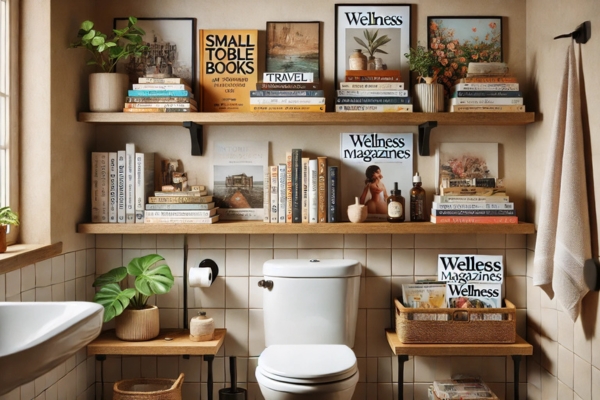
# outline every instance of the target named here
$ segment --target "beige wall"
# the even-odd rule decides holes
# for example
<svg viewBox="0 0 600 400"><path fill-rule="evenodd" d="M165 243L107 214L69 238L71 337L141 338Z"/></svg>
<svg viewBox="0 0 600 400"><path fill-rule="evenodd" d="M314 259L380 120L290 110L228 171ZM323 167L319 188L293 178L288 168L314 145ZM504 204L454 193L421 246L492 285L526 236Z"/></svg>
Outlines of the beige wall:
<svg viewBox="0 0 600 400"><path fill-rule="evenodd" d="M529 359L527 375L529 399L600 399L600 347L597 330L600 326L598 315L598 292L590 293L584 298L581 317L574 324L554 299L550 300L546 294L537 287L532 286L532 259L535 240L531 238L529 245L527 303L528 338L535 346L534 357ZM564 68L564 62L570 39L552 40L555 36L573 31L580 23L590 19L592 30L600 24L600 4L595 0L557 1L550 3L542 0L528 0L527 5L527 78L530 94L527 98L527 107L539 112L539 122L527 127L527 214L535 218L531 221L539 222L539 205L542 200L540 193L557 98L557 90ZM592 174L595 181L594 188L598 190L599 135L600 117L597 111L600 99L597 89L600 84L597 69L600 58L597 41L598 37L593 35L587 44L576 47L576 55L581 63L581 82L583 99L584 130L591 143L591 162L594 166ZM598 226L592 222L593 256L598 257ZM592 216L599 204L598 195L591 205Z"/></svg>

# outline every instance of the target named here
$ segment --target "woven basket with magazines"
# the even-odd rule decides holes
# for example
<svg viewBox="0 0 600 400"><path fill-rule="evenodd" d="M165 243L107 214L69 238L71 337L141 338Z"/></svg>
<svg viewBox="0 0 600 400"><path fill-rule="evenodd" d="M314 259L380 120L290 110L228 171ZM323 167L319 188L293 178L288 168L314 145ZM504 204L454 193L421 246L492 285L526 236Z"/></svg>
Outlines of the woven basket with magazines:
<svg viewBox="0 0 600 400"><path fill-rule="evenodd" d="M113 389L113 400L182 400L181 389L185 375L182 372L177 379L147 378L142 378L122 380L115 383Z"/></svg>
<svg viewBox="0 0 600 400"><path fill-rule="evenodd" d="M495 343L514 343L516 339L516 310L514 304L505 299L503 308L406 308L399 299L395 299L396 332L400 340L404 343L440 343L444 344Z"/></svg>

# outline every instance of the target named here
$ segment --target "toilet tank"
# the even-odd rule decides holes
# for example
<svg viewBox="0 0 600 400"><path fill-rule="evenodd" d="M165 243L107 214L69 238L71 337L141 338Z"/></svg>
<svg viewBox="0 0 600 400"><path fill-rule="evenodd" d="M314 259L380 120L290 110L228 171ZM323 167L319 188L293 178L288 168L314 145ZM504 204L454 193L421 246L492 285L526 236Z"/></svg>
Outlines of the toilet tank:
<svg viewBox="0 0 600 400"><path fill-rule="evenodd" d="M272 281L272 287L263 291L263 302L265 341L266 346L277 344L344 344L353 348L355 338L361 270L360 264L356 260L339 259L309 260L305 259L281 259L266 261L263 266L264 281Z"/></svg>

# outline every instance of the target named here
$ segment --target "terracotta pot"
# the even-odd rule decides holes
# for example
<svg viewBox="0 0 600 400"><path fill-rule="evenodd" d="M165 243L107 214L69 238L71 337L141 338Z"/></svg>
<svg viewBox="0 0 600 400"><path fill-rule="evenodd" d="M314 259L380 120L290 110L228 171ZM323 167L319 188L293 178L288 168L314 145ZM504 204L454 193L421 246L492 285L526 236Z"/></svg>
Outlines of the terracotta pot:
<svg viewBox="0 0 600 400"><path fill-rule="evenodd" d="M129 83L128 75L120 73L92 73L89 77L89 89L90 111L95 112L122 112L127 94Z"/></svg>
<svg viewBox="0 0 600 400"><path fill-rule="evenodd" d="M418 111L430 113L439 112L444 112L444 94L443 85L436 83L420 83L415 85L415 102L418 107Z"/></svg>
<svg viewBox="0 0 600 400"><path fill-rule="evenodd" d="M2 253L6 252L7 248L7 237L6 239L7 226L5 225L0 225L0 253Z"/></svg>
<svg viewBox="0 0 600 400"><path fill-rule="evenodd" d="M147 308L140 310L127 309L120 315L115 318L115 332L117 337L122 340L129 341L143 341L150 340L158 336L160 331L159 314L158 306L148 306Z"/></svg>

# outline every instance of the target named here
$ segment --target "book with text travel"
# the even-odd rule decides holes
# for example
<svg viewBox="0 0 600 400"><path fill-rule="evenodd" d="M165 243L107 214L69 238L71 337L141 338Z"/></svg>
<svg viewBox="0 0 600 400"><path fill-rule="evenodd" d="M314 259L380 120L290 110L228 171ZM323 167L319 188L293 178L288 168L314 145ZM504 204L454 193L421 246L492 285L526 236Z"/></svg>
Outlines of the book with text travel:
<svg viewBox="0 0 600 400"><path fill-rule="evenodd" d="M233 30L200 30L199 36L200 40L200 76L201 110L205 112L245 112L250 111L249 106L250 91L254 90L258 77L258 30Z"/></svg>
<svg viewBox="0 0 600 400"><path fill-rule="evenodd" d="M436 216L432 215L430 218L430 222L438 224L451 223L458 223L481 224L518 224L518 216Z"/></svg>
<svg viewBox="0 0 600 400"><path fill-rule="evenodd" d="M160 204L146 204L146 210L209 210L215 208L215 202L209 202L207 203L182 203Z"/></svg>
<svg viewBox="0 0 600 400"><path fill-rule="evenodd" d="M314 83L314 73L310 72L263 72L262 83Z"/></svg>
<svg viewBox="0 0 600 400"><path fill-rule="evenodd" d="M154 217L145 219L144 223L151 224L211 224L219 221L219 214L214 216L205 218L187 218L183 217L179 218L171 217Z"/></svg>
<svg viewBox="0 0 600 400"><path fill-rule="evenodd" d="M117 152L108 152L108 176L109 214L108 222L113 223L117 223L118 213L118 184L117 179L118 167Z"/></svg>

